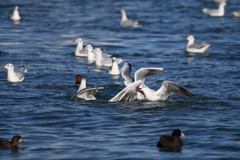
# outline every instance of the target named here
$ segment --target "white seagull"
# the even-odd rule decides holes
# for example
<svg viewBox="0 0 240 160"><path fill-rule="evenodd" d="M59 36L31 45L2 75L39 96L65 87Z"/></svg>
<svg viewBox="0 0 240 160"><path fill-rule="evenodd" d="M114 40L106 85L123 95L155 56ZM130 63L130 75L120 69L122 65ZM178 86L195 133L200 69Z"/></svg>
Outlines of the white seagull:
<svg viewBox="0 0 240 160"><path fill-rule="evenodd" d="M143 80L138 80L134 82L129 85L109 101L110 102L130 101L136 99L136 92L138 91L142 91L147 101L153 101L166 100L170 95L177 94L183 96L193 96L194 94L185 88L175 83L169 81L165 81L163 82L161 87L156 91L147 87L144 83L145 78L152 75L163 72L165 70L162 68L142 68L137 71L138 72L142 72L142 74L139 73L139 74Z"/></svg>
<svg viewBox="0 0 240 160"><path fill-rule="evenodd" d="M119 75L120 74L120 70L117 61L116 63L116 59L114 56L112 59L112 66L109 68L108 73L108 74L115 75Z"/></svg>
<svg viewBox="0 0 240 160"><path fill-rule="evenodd" d="M133 20L129 20L127 17L125 10L121 10L120 12L122 16L121 21L120 23L121 27L141 27L140 23L137 21Z"/></svg>
<svg viewBox="0 0 240 160"><path fill-rule="evenodd" d="M204 42L200 44L196 43L194 43L194 37L191 35L186 38L184 39L187 40L188 40L187 46L186 47L186 51L188 52L190 52L195 53L193 52L201 53L205 52L210 46L212 43L206 43Z"/></svg>
<svg viewBox="0 0 240 160"><path fill-rule="evenodd" d="M139 68L135 73L135 80L132 79L131 76L130 70L128 71L124 71L124 73L122 74L125 80L124 83L126 86L125 88L114 97L110 100L108 101L111 102L130 101L132 101L136 99L137 97L137 88L142 84L144 84L145 79L150 76L153 75L160 73L164 71L164 68ZM128 70L128 65L126 65L122 68L127 67L124 69Z"/></svg>
<svg viewBox="0 0 240 160"><path fill-rule="evenodd" d="M86 79L82 78L81 75L77 75L76 78L76 82L77 84L80 80L80 85L76 94L73 94L79 98L87 100L96 100L95 96L94 96L97 92L100 89L104 89L104 87L95 86L91 87L86 87Z"/></svg>
<svg viewBox="0 0 240 160"><path fill-rule="evenodd" d="M18 70L14 70L14 68L13 64L9 63L7 64L1 68L5 68L8 69L7 80L10 82L21 82L23 81L25 77L25 72L26 74L27 70L25 67L26 66L24 66Z"/></svg>
<svg viewBox="0 0 240 160"><path fill-rule="evenodd" d="M12 14L10 14L10 19L15 21L19 21L21 18L18 11L18 6L16 6Z"/></svg>
<svg viewBox="0 0 240 160"><path fill-rule="evenodd" d="M87 58L89 62L94 62L96 59L96 55L93 51L92 53L93 49L92 45L88 44L83 50L87 50ZM107 58L112 56L112 54L102 54L103 57ZM105 50L100 50L103 51Z"/></svg>
<svg viewBox="0 0 240 160"><path fill-rule="evenodd" d="M112 65L112 59L110 57L106 57L102 55L102 52L100 48L97 48L92 51L93 52L96 54L96 60L95 62L96 66L104 66L111 67ZM118 64L125 60L126 59L120 58L116 58L116 60L117 64Z"/></svg>
<svg viewBox="0 0 240 160"><path fill-rule="evenodd" d="M83 49L83 42L82 38L79 38L75 40L72 42L77 42L78 43L75 51L75 56L86 57L87 57L87 51Z"/></svg>
<svg viewBox="0 0 240 160"><path fill-rule="evenodd" d="M219 17L224 16L224 8L227 4L225 2L221 2L219 5L219 8L217 9L213 9L203 8L201 9L203 13L207 14L207 15L215 17Z"/></svg>
<svg viewBox="0 0 240 160"><path fill-rule="evenodd" d="M154 101L165 100L170 96L174 94L177 94L181 96L194 96L194 94L185 88L177 84L170 81L165 81L161 84L163 85L156 91L152 89L151 89L145 85L140 85L137 90L140 91L142 91L144 93L145 97L148 101Z"/></svg>

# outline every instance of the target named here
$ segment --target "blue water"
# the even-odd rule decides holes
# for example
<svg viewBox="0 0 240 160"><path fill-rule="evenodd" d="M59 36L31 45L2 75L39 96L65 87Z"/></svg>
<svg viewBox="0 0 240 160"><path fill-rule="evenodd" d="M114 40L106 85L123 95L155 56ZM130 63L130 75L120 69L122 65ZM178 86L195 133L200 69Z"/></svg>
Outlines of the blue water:
<svg viewBox="0 0 240 160"><path fill-rule="evenodd" d="M230 15L230 11L239 10L240 1L234 0L229 0L229 4L226 8L226 16L219 18L209 17L199 11L200 7L218 8L211 0L184 0L180 1L174 0L131 1L123 0L80 1L72 0L0 0L0 62L1 66L11 63L17 68L27 64L28 73L22 83L13 83L6 81L7 71L3 67L0 71L0 138L10 140L13 135L21 135L26 144L19 144L19 149L14 151L10 149L0 150L0 159L131 159L180 159L184 160L201 159L240 159L240 130L239 126L240 102L239 90L240 86L239 62L240 58L240 18L234 18ZM107 103L111 98L124 88L122 76L112 77L106 73L107 67L98 68L93 64L88 64L86 59L73 56L77 45L71 41L83 37L84 45L91 44L95 47L107 48L106 53L114 53L115 57L125 58L131 64L133 73L141 67L158 67L165 68L165 72L147 78L145 84L154 89L158 89L164 80L172 81L185 87L197 95L193 97L172 96L165 101L154 102L140 101L117 103ZM166 152L155 147L160 135L169 134L176 128L180 128L186 136L182 138L184 142L184 148L179 152ZM75 74L80 74L87 79L87 84L103 86L105 90L99 90L96 101L74 100L70 97L79 89L75 84ZM186 42L184 38L190 35L194 35L197 42L213 42L212 46L203 54L198 53L192 54L185 52ZM142 28L120 28L120 9L125 9L129 18L138 20L142 23ZM7 18L17 4L22 20L17 24Z"/></svg>

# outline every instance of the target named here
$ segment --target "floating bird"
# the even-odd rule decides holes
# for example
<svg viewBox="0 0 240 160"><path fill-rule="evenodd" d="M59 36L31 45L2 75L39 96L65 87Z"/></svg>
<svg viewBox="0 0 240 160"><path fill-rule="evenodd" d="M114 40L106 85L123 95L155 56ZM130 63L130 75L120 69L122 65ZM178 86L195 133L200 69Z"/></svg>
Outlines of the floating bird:
<svg viewBox="0 0 240 160"><path fill-rule="evenodd" d="M219 5L219 8L217 9L213 9L203 8L201 9L203 13L205 13L207 15L215 17L219 17L224 16L224 8L227 4L225 2L221 2Z"/></svg>
<svg viewBox="0 0 240 160"><path fill-rule="evenodd" d="M231 12L231 14L235 17L240 17L240 11L235 11Z"/></svg>
<svg viewBox="0 0 240 160"><path fill-rule="evenodd" d="M96 56L95 52L91 52L94 50L93 49L92 45L89 44L87 45L86 46L83 50L87 50L87 56L88 62L94 62L96 60ZM112 54L102 54L103 57L107 58L112 56ZM100 51L102 51L102 52L106 50L104 49Z"/></svg>
<svg viewBox="0 0 240 160"><path fill-rule="evenodd" d="M16 6L12 14L10 14L10 19L15 21L19 21L21 18L19 14L18 7L19 6Z"/></svg>
<svg viewBox="0 0 240 160"><path fill-rule="evenodd" d="M202 53L208 49L212 43L206 43L204 42L200 44L194 43L194 37L191 35L186 38L184 39L189 41L188 42L186 47L186 51L189 52L193 52Z"/></svg>
<svg viewBox="0 0 240 160"><path fill-rule="evenodd" d="M87 50L83 50L83 42L82 38L79 38L75 40L72 42L77 42L78 43L75 51L75 56L83 57L87 57Z"/></svg>
<svg viewBox="0 0 240 160"><path fill-rule="evenodd" d="M93 52L96 54L96 60L95 62L96 66L106 66L111 67L112 65L112 59L109 57L103 56L102 53L101 49L97 48L92 51ZM118 64L125 60L126 59L120 58L116 58L116 60L117 64Z"/></svg>
<svg viewBox="0 0 240 160"><path fill-rule="evenodd" d="M131 80L129 76L127 76L128 78L125 77L127 80L124 82L127 86L120 92L114 97L110 100L108 101L111 102L115 102L128 101L132 101L136 99L137 97L137 88L142 84L144 84L145 79L150 76L153 75L160 73L164 71L164 68L141 68L135 72L135 81L131 83Z"/></svg>
<svg viewBox="0 0 240 160"><path fill-rule="evenodd" d="M0 140L0 148L13 148L18 147L18 143L22 143L20 142L24 143L26 142L23 142L21 136L19 135L17 135L13 137L11 141L11 142L7 140Z"/></svg>
<svg viewBox="0 0 240 160"><path fill-rule="evenodd" d="M4 66L0 68L6 68L8 70L7 79L9 82L21 82L23 81L25 77L25 72L26 74L27 70L25 67L26 66L24 66L18 70L14 70L14 68L13 64L9 63Z"/></svg>
<svg viewBox="0 0 240 160"><path fill-rule="evenodd" d="M172 135L164 135L160 137L160 139L157 144L157 147L163 147L167 148L176 147L183 147L183 142L181 138L179 137L181 136L185 136L181 131L180 129L174 129L172 133Z"/></svg>
<svg viewBox="0 0 240 160"><path fill-rule="evenodd" d="M79 98L87 100L96 100L95 96L94 96L97 92L100 89L104 89L104 87L95 86L91 87L86 87L86 79L82 78L81 75L77 75L76 78L76 84L79 84L80 81L80 85L78 89L77 93L72 96L73 98L73 96L77 96Z"/></svg>
<svg viewBox="0 0 240 160"><path fill-rule="evenodd" d="M121 10L120 12L122 16L121 22L120 23L121 27L140 27L141 26L139 22L134 20L128 20L125 10Z"/></svg>
<svg viewBox="0 0 240 160"><path fill-rule="evenodd" d="M108 74L115 75L119 75L120 74L120 70L117 61L116 63L116 59L114 56L112 59L112 66L109 68L108 73Z"/></svg>

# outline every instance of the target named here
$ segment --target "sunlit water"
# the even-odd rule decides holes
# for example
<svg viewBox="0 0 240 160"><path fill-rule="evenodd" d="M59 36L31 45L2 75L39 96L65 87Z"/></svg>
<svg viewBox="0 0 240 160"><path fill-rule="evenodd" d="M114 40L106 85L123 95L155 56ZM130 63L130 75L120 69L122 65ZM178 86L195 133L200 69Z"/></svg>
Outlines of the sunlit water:
<svg viewBox="0 0 240 160"><path fill-rule="evenodd" d="M26 144L19 144L19 150L0 150L0 159L124 159L223 159L236 159L240 158L239 100L240 76L239 72L240 48L240 18L234 18L230 15L230 11L239 9L240 1L229 0L230 4L226 8L226 15L221 18L208 17L199 11L199 7L218 8L211 0L199 1L189 0L179 1L175 0L161 1L129 1L125 0L119 1L108 0L96 1L54 0L30 0L18 1L10 0L6 1L2 0L0 4L0 62L1 66L12 62L16 68L27 65L28 71L25 80L21 83L6 82L7 70L2 68L0 72L0 83L1 87L0 98L0 138L10 140L13 135L21 135ZM154 89L158 89L164 80L172 81L181 85L195 93L194 97L185 97L173 96L164 101L155 102L139 101L120 103L107 103L111 98L124 88L122 76L114 77L106 73L107 67L96 68L94 64L88 64L86 59L73 56L77 45L71 41L81 37L85 44L92 44L94 48L98 47L107 49L106 53L114 53L115 57L125 58L132 66L133 72L142 67L160 67L165 68L165 72L147 78L145 84ZM184 148L179 152L165 152L155 147L160 135L169 134L176 128L181 129L186 136L182 138L184 142ZM89 101L70 99L79 87L74 85L76 74L80 74L87 79L87 84L103 86L105 90L99 90L96 101ZM194 35L197 43L206 42L214 42L205 54L190 54L185 52L186 42L184 38L190 35ZM138 20L142 23L142 28L120 28L120 9L125 9L129 18ZM9 13L18 5L22 20L17 23L8 19Z"/></svg>

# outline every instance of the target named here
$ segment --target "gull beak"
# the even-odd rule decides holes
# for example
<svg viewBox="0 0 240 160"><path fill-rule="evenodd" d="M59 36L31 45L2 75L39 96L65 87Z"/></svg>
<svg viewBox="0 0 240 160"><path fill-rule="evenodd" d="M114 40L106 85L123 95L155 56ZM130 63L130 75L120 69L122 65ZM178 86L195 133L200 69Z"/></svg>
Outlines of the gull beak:
<svg viewBox="0 0 240 160"><path fill-rule="evenodd" d="M76 42L76 40L75 40L71 42Z"/></svg>
<svg viewBox="0 0 240 160"><path fill-rule="evenodd" d="M185 38L183 39L187 40L189 39Z"/></svg>
<svg viewBox="0 0 240 160"><path fill-rule="evenodd" d="M3 68L5 68L5 66L0 67Z"/></svg>

